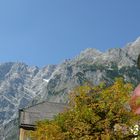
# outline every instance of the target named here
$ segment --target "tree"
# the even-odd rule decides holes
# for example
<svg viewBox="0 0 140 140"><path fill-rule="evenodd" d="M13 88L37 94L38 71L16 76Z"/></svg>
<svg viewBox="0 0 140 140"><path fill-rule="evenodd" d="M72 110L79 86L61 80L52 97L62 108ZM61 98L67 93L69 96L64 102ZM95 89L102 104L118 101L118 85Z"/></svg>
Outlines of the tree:
<svg viewBox="0 0 140 140"><path fill-rule="evenodd" d="M140 53L138 56L137 62L137 66L140 70Z"/></svg>
<svg viewBox="0 0 140 140"><path fill-rule="evenodd" d="M30 135L33 140L112 140L125 139L129 139L136 136L132 133L131 128L138 120L138 116L131 112L129 105L130 94L132 91L132 84L124 83L123 79L119 78L115 82L112 86L106 87L105 84L101 84L98 86L92 86L88 85L80 86L73 90L71 94L70 101L70 109L56 116L54 120L50 121L41 121L37 123L37 127L36 131L31 131Z"/></svg>

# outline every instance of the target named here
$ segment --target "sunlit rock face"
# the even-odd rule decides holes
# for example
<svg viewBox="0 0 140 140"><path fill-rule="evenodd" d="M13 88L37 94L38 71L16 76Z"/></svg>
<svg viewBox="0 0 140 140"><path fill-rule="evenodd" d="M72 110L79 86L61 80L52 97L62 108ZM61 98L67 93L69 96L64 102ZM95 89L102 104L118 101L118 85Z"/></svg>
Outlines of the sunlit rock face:
<svg viewBox="0 0 140 140"><path fill-rule="evenodd" d="M127 51L128 55L134 59L134 60L138 58L137 57L140 53L140 37L138 37L134 42L128 43L126 47L123 49Z"/></svg>
<svg viewBox="0 0 140 140"><path fill-rule="evenodd" d="M36 66L31 67L23 63L18 63L10 62L8 63L4 63L0 64L0 140L6 140L3 138L11 138L11 136L7 136L8 134L12 135L11 131L12 132L16 132L18 131L14 131L14 121L10 121L18 117L18 112L19 108L22 108L26 106L37 96L38 96L39 92L43 93L42 89L43 91L47 82L42 79L49 79L49 78L53 72L56 67L57 66L52 65L42 68L34 67ZM10 123L10 124L7 123L11 122ZM16 125L15 128L17 128Z"/></svg>
<svg viewBox="0 0 140 140"><path fill-rule="evenodd" d="M135 113L140 115L140 83L135 89L131 98L131 100L130 105L133 112L135 112Z"/></svg>

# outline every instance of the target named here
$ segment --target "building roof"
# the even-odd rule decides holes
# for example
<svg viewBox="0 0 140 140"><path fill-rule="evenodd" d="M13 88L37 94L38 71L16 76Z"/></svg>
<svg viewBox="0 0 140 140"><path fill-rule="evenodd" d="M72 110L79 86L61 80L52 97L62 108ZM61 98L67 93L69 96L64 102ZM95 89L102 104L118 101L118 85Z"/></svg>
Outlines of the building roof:
<svg viewBox="0 0 140 140"><path fill-rule="evenodd" d="M20 110L19 112L20 116L19 114L20 122L20 126L29 126L27 127L31 126L31 127L35 125L36 121L43 120L45 119L52 120L54 117L55 116L59 113L64 111L67 107L67 105L66 104L58 103L43 101L45 102L40 103L36 105L25 108Z"/></svg>

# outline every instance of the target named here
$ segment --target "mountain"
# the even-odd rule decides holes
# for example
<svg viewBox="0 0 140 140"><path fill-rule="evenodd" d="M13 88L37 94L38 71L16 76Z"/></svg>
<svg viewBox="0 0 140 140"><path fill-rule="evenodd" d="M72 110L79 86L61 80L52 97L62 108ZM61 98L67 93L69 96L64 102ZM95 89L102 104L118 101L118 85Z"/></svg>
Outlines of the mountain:
<svg viewBox="0 0 140 140"><path fill-rule="evenodd" d="M3 131L5 132L3 128L7 125L7 123L14 119L18 117L18 112L19 108L22 108L28 105L29 102L41 92L43 93L42 89L43 90L45 88L46 82L44 79L48 79L55 69L57 67L54 65L50 65L40 69L37 67L30 67L23 63L19 63L9 62L10 63L6 63L0 64L0 132ZM0 133L0 139L2 140L1 136L1 134L3 138L3 133Z"/></svg>
<svg viewBox="0 0 140 140"><path fill-rule="evenodd" d="M18 109L27 106L32 105L45 100L56 102L68 102L68 97L70 92L73 88L86 82L96 85L103 81L110 85L116 77L124 77L125 80L132 83L136 86L140 81L140 71L137 67L136 63L138 55L140 52L140 37L135 41L128 44L123 48L116 48L110 49L105 52L101 52L95 49L89 48L83 51L77 56L71 60L67 59L62 63L58 65L49 65L43 68L33 67L27 65L23 63L16 63L12 62L0 64L0 127L0 140L7 140L16 139L13 133L17 133L17 123L18 121L14 118L18 118Z"/></svg>
<svg viewBox="0 0 140 140"><path fill-rule="evenodd" d="M131 82L135 85L139 84L140 78L140 72L138 68L137 67L136 63L138 55L140 52L140 39L137 39L135 42L131 43L125 47L121 49L122 48L116 48L110 49L104 53L99 51L98 50L89 48L81 52L80 55L76 56L74 59L65 61L65 62L57 66L48 83L47 82L46 90L45 94L41 94L43 98L38 99L37 97L33 100L36 104L36 101L41 101L44 99L51 101L60 102L68 102L68 93L76 86L84 84L85 82L89 82L95 85L99 84L101 82L105 82L109 84L113 82L116 77L124 77L125 81Z"/></svg>

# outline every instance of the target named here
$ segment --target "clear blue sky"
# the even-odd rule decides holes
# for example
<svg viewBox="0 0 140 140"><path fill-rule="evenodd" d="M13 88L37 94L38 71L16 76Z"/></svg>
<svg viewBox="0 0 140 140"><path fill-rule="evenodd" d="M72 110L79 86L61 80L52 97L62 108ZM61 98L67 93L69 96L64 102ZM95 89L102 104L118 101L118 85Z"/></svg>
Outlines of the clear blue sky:
<svg viewBox="0 0 140 140"><path fill-rule="evenodd" d="M140 35L140 0L1 0L0 3L0 62L15 61L19 61L24 62L30 65L44 66L48 64L56 64L61 62L67 58L71 58L80 53L80 51L86 48L96 48L102 51L104 51L110 48L119 47L123 47L125 44L134 40Z"/></svg>

